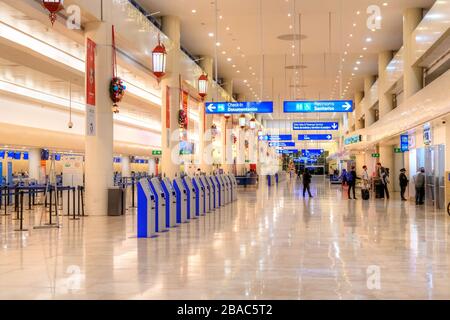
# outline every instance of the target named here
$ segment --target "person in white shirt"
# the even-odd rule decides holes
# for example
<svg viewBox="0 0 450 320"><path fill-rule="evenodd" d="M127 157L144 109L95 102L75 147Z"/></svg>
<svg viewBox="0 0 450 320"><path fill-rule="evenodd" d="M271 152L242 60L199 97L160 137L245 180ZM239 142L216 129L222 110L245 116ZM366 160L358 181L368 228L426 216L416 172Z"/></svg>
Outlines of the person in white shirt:
<svg viewBox="0 0 450 320"><path fill-rule="evenodd" d="M368 169L366 165L364 165L363 168L362 179L363 189L369 189L370 185L369 175L367 169Z"/></svg>

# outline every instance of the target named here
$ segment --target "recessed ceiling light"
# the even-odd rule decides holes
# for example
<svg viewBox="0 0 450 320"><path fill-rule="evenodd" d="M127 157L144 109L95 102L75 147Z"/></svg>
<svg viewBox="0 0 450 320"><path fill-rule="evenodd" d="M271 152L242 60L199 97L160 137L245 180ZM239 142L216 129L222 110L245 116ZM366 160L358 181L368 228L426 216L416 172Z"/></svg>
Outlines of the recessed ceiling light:
<svg viewBox="0 0 450 320"><path fill-rule="evenodd" d="M227 58L228 63L229 62L232 61L232 58L228 57L230 58Z"/></svg>
<svg viewBox="0 0 450 320"><path fill-rule="evenodd" d="M211 32L209 33L208 34L209 37L213 37L214 35L215 34Z"/></svg>
<svg viewBox="0 0 450 320"><path fill-rule="evenodd" d="M218 46L221 46L221 44L222 43L218 42L217 41L216 46L220 47Z"/></svg>
<svg viewBox="0 0 450 320"><path fill-rule="evenodd" d="M368 49L365 47L362 49L365 51Z"/></svg>
<svg viewBox="0 0 450 320"><path fill-rule="evenodd" d="M230 27L226 27L226 30L229 31L230 29Z"/></svg>
<svg viewBox="0 0 450 320"><path fill-rule="evenodd" d="M197 11L196 9L192 9L191 12L195 14Z"/></svg>
<svg viewBox="0 0 450 320"><path fill-rule="evenodd" d="M226 53L226 51L221 51L223 52L221 53L225 55Z"/></svg>
<svg viewBox="0 0 450 320"><path fill-rule="evenodd" d="M367 37L369 38L366 38L366 42L372 42L372 38L371 37Z"/></svg>

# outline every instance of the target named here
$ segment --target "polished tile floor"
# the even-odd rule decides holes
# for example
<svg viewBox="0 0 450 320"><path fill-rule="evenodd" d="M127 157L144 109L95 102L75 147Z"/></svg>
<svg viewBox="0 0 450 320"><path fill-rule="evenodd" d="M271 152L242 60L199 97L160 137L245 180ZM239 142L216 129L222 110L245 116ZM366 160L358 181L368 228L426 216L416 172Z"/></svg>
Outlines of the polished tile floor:
<svg viewBox="0 0 450 320"><path fill-rule="evenodd" d="M135 216L132 211L125 217L89 217L73 222L64 217L62 229L33 230L24 233L14 232L17 222L0 215L0 299L450 299L450 219L445 213L400 202L398 198L389 200L350 201L343 196L339 186L331 186L319 177L313 183L314 199L302 199L299 183L288 181L277 187L240 190L239 201L205 217L179 227L154 239L136 239L135 234ZM25 227L39 223L39 212L32 215L26 211Z"/></svg>

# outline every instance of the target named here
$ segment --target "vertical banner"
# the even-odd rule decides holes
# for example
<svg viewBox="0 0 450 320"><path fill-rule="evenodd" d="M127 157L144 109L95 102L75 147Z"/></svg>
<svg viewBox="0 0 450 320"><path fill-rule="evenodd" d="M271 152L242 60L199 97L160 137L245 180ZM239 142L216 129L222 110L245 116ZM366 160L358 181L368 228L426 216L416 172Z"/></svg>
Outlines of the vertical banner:
<svg viewBox="0 0 450 320"><path fill-rule="evenodd" d="M165 104L166 112L166 129L170 129L171 128L170 109L170 90L169 86L166 86L166 106Z"/></svg>
<svg viewBox="0 0 450 320"><path fill-rule="evenodd" d="M188 99L189 97L188 92L184 91L182 91L182 107L185 113L186 117L185 127L187 130L189 122L188 109Z"/></svg>
<svg viewBox="0 0 450 320"><path fill-rule="evenodd" d="M96 86L95 63L95 54L96 44L92 40L88 38L86 46L86 75L85 73L86 81L86 136L96 136L96 112L95 108L96 104Z"/></svg>
<svg viewBox="0 0 450 320"><path fill-rule="evenodd" d="M96 44L90 38L87 39L86 52L86 104L93 106L97 105L96 104L96 98L95 75L95 54Z"/></svg>

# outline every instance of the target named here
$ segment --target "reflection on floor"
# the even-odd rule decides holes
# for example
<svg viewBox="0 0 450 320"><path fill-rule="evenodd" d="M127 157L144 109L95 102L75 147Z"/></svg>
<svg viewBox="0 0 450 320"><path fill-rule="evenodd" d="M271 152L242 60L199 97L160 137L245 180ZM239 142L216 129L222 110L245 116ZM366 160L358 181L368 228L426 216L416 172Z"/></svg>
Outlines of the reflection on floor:
<svg viewBox="0 0 450 320"><path fill-rule="evenodd" d="M322 179L315 179L312 190L316 198L303 200L299 184L289 181L277 187L241 190L238 202L198 220L181 226L154 239L135 239L135 215L131 212L125 217L87 217L80 221L69 221L65 216L63 228L58 230L31 230L26 233L14 232L16 221L0 216L0 299L280 299L377 299L381 298L418 299L450 299L450 220L445 213L417 207L412 203L401 203L398 198L388 200L352 201L343 196L339 186L331 186ZM31 220L27 211L25 225L38 223L38 212Z"/></svg>

